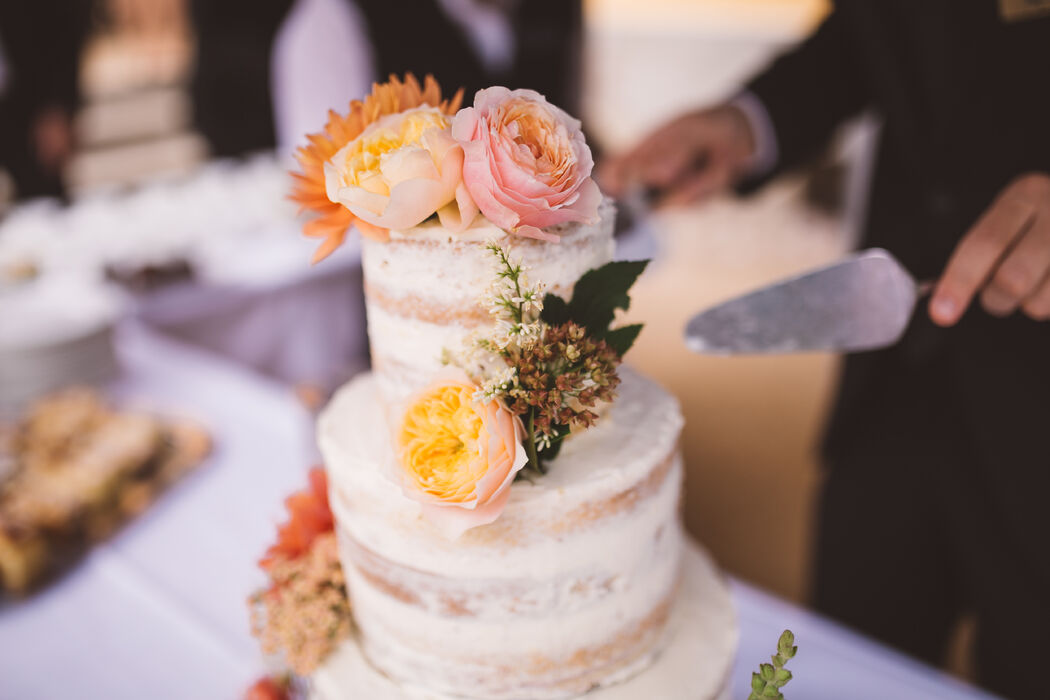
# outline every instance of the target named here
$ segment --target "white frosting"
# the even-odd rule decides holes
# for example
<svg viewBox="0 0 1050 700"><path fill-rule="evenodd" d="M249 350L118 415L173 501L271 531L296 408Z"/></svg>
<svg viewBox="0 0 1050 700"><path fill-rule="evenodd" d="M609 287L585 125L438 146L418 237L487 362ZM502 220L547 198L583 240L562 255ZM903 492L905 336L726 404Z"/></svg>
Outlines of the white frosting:
<svg viewBox="0 0 1050 700"><path fill-rule="evenodd" d="M586 700L672 700L687 698L691 700L729 700L729 678L739 634L731 602L725 585L713 563L697 545L687 542L683 562L682 585L672 609L666 646L647 670L631 678L586 693ZM310 679L310 697L314 700L350 700L358 698L373 700L457 700L453 697L413 684L398 683L381 673L366 660L357 637L345 642Z"/></svg>
<svg viewBox="0 0 1050 700"><path fill-rule="evenodd" d="M620 394L597 426L570 439L545 477L513 484L507 507L495 523L471 530L454 542L446 540L422 518L420 507L386 476L394 457L374 378L366 375L340 390L320 419L319 440L330 475L332 505L338 525L349 589L368 658L390 675L448 691L471 689L478 697L495 698L532 697L565 697L644 665L656 646L659 621L624 650L595 658L587 669L530 669L526 659L541 658L560 665L578 652L600 648L640 625L672 594L676 581L681 536L677 513L683 467L676 446L683 421L676 401L658 386L625 369ZM576 687L571 673L581 673Z"/></svg>
<svg viewBox="0 0 1050 700"><path fill-rule="evenodd" d="M381 394L389 401L397 401L426 385L443 366L442 350L458 351L463 348L464 340L470 336L473 329L461 323L440 324L427 322L391 313L378 304L368 304L367 317L371 351Z"/></svg>
<svg viewBox="0 0 1050 700"><path fill-rule="evenodd" d="M439 242L483 242L502 239L508 235L506 231L494 224L482 215L478 215L466 230L456 233L452 233L442 225L438 219L431 218L412 228L404 230L391 230L390 239L397 241L414 241L425 240Z"/></svg>
<svg viewBox="0 0 1050 700"><path fill-rule="evenodd" d="M477 324L461 317L475 314L485 319L480 303L496 277L493 255L484 248L487 241L496 240L510 250L512 257L526 265L530 283L542 283L547 290L567 296L580 275L611 260L614 252L612 229L616 210L608 200L600 207L598 223L587 225L574 224L550 229L560 235L560 242L544 242L512 235L480 218L463 234L453 234L436 222L428 222L407 231L392 232L390 242L364 241L362 249L370 343L382 394L389 400L398 400L422 386L439 367L442 349L458 351Z"/></svg>

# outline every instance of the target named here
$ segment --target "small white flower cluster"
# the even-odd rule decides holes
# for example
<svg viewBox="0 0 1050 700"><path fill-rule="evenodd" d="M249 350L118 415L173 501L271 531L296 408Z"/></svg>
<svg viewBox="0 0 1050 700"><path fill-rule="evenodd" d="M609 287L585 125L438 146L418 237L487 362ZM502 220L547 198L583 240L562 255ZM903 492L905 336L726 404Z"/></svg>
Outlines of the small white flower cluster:
<svg viewBox="0 0 1050 700"><path fill-rule="evenodd" d="M493 377L501 373L507 366L503 359L488 339L474 335L467 338L458 350L443 349L441 361L445 365L452 365L462 368L467 374L475 379Z"/></svg>
<svg viewBox="0 0 1050 700"><path fill-rule="evenodd" d="M495 278L481 301L495 322L485 332L473 335L459 351L444 350L442 359L445 364L454 364L463 368L469 375L480 379L481 388L475 394L475 401L488 401L513 394L520 390L517 367L508 367L504 358L516 350L529 348L543 337L547 325L540 318L543 307L543 285L529 286L525 266L511 260L507 252L497 242L489 242L486 247L493 254Z"/></svg>
<svg viewBox="0 0 1050 700"><path fill-rule="evenodd" d="M542 338L544 326L540 321L522 323L500 319L496 324L491 334L487 339L497 351L503 351L514 347L527 348Z"/></svg>
<svg viewBox="0 0 1050 700"><path fill-rule="evenodd" d="M544 451L548 449L552 446L552 435L540 431L536 431L534 437L534 443L536 446L537 451Z"/></svg>
<svg viewBox="0 0 1050 700"><path fill-rule="evenodd" d="M474 400L485 402L498 398L513 391L518 385L518 378L517 369L513 367L505 367L503 370L485 380L482 384L480 389L474 394Z"/></svg>
<svg viewBox="0 0 1050 700"><path fill-rule="evenodd" d="M490 242L487 247L494 255L496 276L483 302L496 323L492 333L487 339L493 345L496 352L501 352L516 346L524 349L539 340L543 336L544 325L540 320L543 304L543 285L529 286L525 266L511 261L506 251L495 242Z"/></svg>

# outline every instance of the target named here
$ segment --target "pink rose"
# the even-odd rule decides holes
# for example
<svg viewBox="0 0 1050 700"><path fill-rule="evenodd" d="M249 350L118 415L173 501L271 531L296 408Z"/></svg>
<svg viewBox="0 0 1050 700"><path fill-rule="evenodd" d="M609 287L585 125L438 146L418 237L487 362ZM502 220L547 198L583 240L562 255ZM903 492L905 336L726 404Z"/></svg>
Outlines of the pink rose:
<svg viewBox="0 0 1050 700"><path fill-rule="evenodd" d="M524 431L520 420L509 412L499 401L474 401L478 388L461 370L450 368L440 373L433 383L409 401L395 433L395 445L400 466L399 481L406 496L422 504L424 517L448 538L454 539L468 529L495 521L505 507L515 475L528 461L522 442Z"/></svg>
<svg viewBox="0 0 1050 700"><path fill-rule="evenodd" d="M497 226L524 236L556 241L557 237L540 229L567 222L595 222L602 195L590 175L593 168L593 159L580 128L580 122L546 101L545 97L534 91L493 87L477 92L473 106L462 109L453 119L452 136L464 149L463 182L481 212Z"/></svg>

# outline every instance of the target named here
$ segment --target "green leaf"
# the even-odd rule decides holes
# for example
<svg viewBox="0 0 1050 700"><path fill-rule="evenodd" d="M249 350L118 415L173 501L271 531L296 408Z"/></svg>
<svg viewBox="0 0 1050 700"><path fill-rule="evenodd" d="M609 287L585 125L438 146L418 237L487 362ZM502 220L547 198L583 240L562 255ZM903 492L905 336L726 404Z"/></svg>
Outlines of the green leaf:
<svg viewBox="0 0 1050 700"><path fill-rule="evenodd" d="M564 324L570 320L569 305L560 297L550 293L545 295L543 303L543 309L541 313L542 320L553 326Z"/></svg>
<svg viewBox="0 0 1050 700"><path fill-rule="evenodd" d="M643 328L642 324L633 324L614 329L607 332L605 336L605 340L614 351L622 358L632 346Z"/></svg>
<svg viewBox="0 0 1050 700"><path fill-rule="evenodd" d="M781 687L791 680L793 676L789 670L780 668L776 670L774 674L774 681Z"/></svg>
<svg viewBox="0 0 1050 700"><path fill-rule="evenodd" d="M630 304L628 291L647 266L649 261L616 261L586 272L575 284L571 300L567 304L568 319L586 328L593 337L603 340L615 316L616 309L628 309ZM546 305L541 317L549 323L555 324L554 318L561 315L562 309L556 306L548 312Z"/></svg>
<svg viewBox="0 0 1050 700"><path fill-rule="evenodd" d="M775 671L772 665L764 663L760 665L760 674L763 679L768 682L772 681L774 678Z"/></svg>
<svg viewBox="0 0 1050 700"><path fill-rule="evenodd" d="M766 684L758 673L752 673L752 679L751 684L752 690L758 693L762 692L764 689Z"/></svg>
<svg viewBox="0 0 1050 700"><path fill-rule="evenodd" d="M783 696L779 691L777 687L772 685L766 687L762 694L762 697L769 698L774 698L782 700Z"/></svg>

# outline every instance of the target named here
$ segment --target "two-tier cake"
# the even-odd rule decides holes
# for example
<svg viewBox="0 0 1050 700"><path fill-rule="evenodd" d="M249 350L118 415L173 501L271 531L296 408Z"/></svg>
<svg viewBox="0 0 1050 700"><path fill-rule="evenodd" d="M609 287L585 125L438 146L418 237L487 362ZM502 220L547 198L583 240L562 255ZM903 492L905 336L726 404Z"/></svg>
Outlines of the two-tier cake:
<svg viewBox="0 0 1050 700"><path fill-rule="evenodd" d="M430 79L421 88L412 78L379 86L300 153L304 167L295 196L320 215L307 231L324 238L321 256L340 244L351 222L367 235L362 253L373 370L340 389L322 415L317 432L327 471L328 497L355 630L311 675L310 692L318 698L444 699L637 698L715 698L724 693L736 641L735 625L726 590L706 555L683 536L679 515L683 470L678 444L683 422L677 401L660 387L619 363L641 328L616 324L616 312L628 305L627 290L645 264L612 262L614 209L590 179L591 158L576 121L529 90L483 89L468 109L444 100Z"/></svg>

